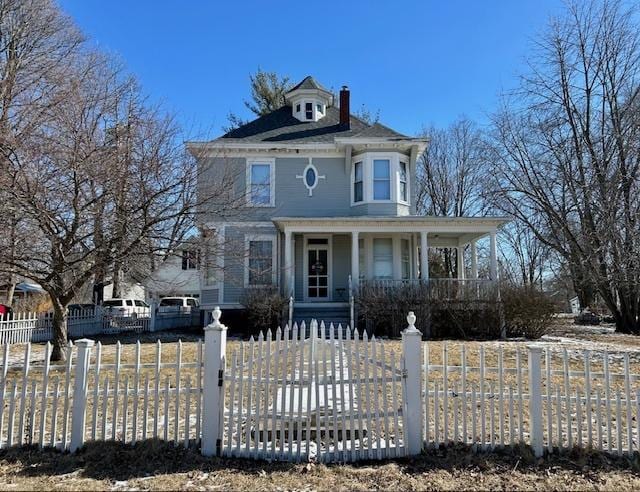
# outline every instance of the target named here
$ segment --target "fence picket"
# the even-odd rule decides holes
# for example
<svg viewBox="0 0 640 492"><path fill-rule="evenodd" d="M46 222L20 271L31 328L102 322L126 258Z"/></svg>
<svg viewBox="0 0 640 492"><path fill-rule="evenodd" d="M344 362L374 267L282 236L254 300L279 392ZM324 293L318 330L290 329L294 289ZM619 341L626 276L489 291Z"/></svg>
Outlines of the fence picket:
<svg viewBox="0 0 640 492"><path fill-rule="evenodd" d="M27 397L27 392L28 380L30 369L31 343L27 343L25 347L25 351L23 363L23 374L21 386L20 403L19 413L18 438L17 443L21 445L24 441L24 429L25 409Z"/></svg>
<svg viewBox="0 0 640 492"><path fill-rule="evenodd" d="M134 377L133 401L132 422L132 444L135 444L137 440L138 430L138 413L139 393L140 389L139 385L140 375L140 369L141 348L140 341L137 339L135 348Z"/></svg>
<svg viewBox="0 0 640 492"><path fill-rule="evenodd" d="M624 392L625 390L626 412L627 438L627 451L629 456L633 455L632 423L631 416L632 412L631 407L631 400L632 396L631 394L630 377L629 354L627 351L624 355L624 377L625 385Z"/></svg>
<svg viewBox="0 0 640 492"><path fill-rule="evenodd" d="M612 430L611 399L610 388L609 360L608 353L605 349L603 362L604 368L604 380L605 396L606 410L607 432L607 448L609 452L612 452L613 447Z"/></svg>
<svg viewBox="0 0 640 492"><path fill-rule="evenodd" d="M47 409L49 378L50 365L51 345L48 341L45 346L43 371L42 388L42 397L40 411L39 436L38 444L40 449L44 448L45 434L45 429ZM2 427L0 422L0 432Z"/></svg>
<svg viewBox="0 0 640 492"><path fill-rule="evenodd" d="M70 404L71 388L71 373L72 367L73 345L70 340L67 347L66 362L65 385L63 417L62 444L62 449L66 450L68 446L68 435L67 428L68 428Z"/></svg>
<svg viewBox="0 0 640 492"><path fill-rule="evenodd" d="M153 434L153 438L156 439L158 438L159 427L160 395L160 389L161 381L160 377L161 363L161 344L160 340L157 340L156 345L155 370L154 377L154 413Z"/></svg>

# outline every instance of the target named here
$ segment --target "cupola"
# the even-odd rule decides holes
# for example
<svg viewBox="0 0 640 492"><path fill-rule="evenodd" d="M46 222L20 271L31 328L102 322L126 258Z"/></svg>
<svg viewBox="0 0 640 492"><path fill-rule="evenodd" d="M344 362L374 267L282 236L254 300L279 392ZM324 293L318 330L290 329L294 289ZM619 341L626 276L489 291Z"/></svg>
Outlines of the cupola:
<svg viewBox="0 0 640 492"><path fill-rule="evenodd" d="M333 104L333 97L332 93L323 87L311 76L307 76L298 84L285 94L285 99L292 109L292 115L300 121L318 121L326 115L327 108Z"/></svg>

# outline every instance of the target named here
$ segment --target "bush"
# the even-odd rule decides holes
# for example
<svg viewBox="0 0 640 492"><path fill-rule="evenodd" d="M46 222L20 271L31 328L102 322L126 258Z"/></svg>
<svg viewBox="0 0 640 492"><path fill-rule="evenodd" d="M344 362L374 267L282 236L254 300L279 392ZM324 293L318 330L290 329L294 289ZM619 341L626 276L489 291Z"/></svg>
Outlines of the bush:
<svg viewBox="0 0 640 492"><path fill-rule="evenodd" d="M539 338L547 332L551 323L556 310L555 304L547 294L534 288L525 286L501 286L501 294L507 335L511 337L523 337L533 339Z"/></svg>
<svg viewBox="0 0 640 492"><path fill-rule="evenodd" d="M358 316L368 331L380 335L398 337L407 324L406 317L409 311L413 311L417 319L416 326L427 339L433 338L492 339L500 337L500 320L497 300L478 300L442 299L427 286L419 284L396 285L392 288L381 288L366 285L360 288L356 297L356 304Z"/></svg>
<svg viewBox="0 0 640 492"><path fill-rule="evenodd" d="M247 319L252 330L250 331L257 331L270 329L274 330L281 325L283 312L289 301L280 294L277 288L269 286L266 287L250 288L245 289L241 302L245 307L247 311Z"/></svg>

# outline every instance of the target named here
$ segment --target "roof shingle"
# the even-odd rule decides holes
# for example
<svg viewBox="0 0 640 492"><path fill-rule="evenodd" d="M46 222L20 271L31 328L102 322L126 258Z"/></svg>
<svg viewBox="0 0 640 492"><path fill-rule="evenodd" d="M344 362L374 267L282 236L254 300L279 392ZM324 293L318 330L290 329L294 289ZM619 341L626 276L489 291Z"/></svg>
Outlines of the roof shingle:
<svg viewBox="0 0 640 492"><path fill-rule="evenodd" d="M319 120L306 122L300 121L294 117L290 106L284 106L276 110L227 133L216 140L226 142L238 142L259 143L276 142L299 143L332 143L336 137L408 138L410 138L378 123L370 125L350 114L350 128L347 129L339 124L339 109L334 107L328 107L325 116ZM314 80L308 76L301 84L308 79Z"/></svg>

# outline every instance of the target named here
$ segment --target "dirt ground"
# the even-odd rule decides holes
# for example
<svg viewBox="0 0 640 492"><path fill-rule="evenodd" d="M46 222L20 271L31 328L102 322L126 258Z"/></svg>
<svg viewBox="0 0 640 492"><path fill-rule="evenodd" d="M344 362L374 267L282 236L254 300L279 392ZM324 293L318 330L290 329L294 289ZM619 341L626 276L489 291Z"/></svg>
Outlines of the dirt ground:
<svg viewBox="0 0 640 492"><path fill-rule="evenodd" d="M182 449L156 441L145 441L133 447L112 442L91 444L77 456L50 451L43 453L35 449L13 449L0 451L0 490L256 490L294 491L331 490L487 490L492 489L515 490L637 490L640 486L638 459L618 458L586 453L552 457L538 461L532 460L527 449L519 449L486 455L477 455L464 448L452 448L430 453L414 459L383 462L366 462L353 465L323 465L278 463L204 458L195 451Z"/></svg>

